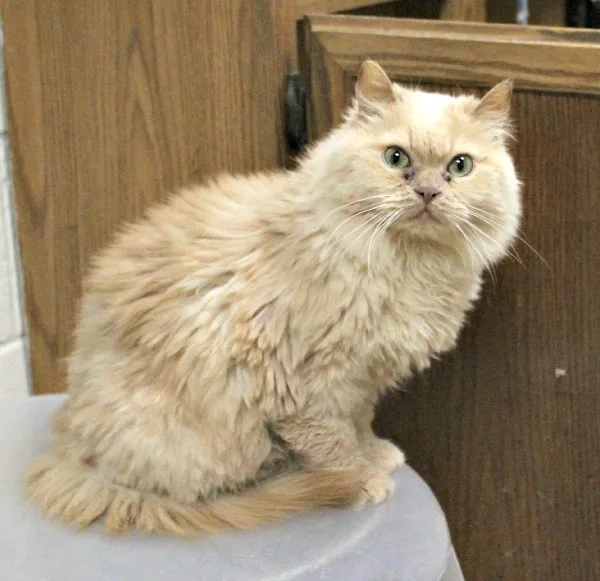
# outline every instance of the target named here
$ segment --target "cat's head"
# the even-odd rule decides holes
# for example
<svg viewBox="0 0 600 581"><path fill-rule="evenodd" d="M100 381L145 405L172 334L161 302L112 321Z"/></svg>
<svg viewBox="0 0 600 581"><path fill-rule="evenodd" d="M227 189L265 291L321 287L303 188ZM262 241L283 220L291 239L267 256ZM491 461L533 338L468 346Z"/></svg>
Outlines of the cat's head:
<svg viewBox="0 0 600 581"><path fill-rule="evenodd" d="M470 96L455 96L412 90L392 83L381 67L372 61L366 61L359 72L354 99L342 125L318 146L311 157L339 209L333 215L339 224L352 215L356 216L338 230L343 233L360 221L368 224L350 236L348 241L364 231L366 241L377 226L411 237L436 239L468 245L488 263L503 256L516 233L521 212L519 185L512 159L507 148L510 126L509 112L513 83L505 81L495 86L481 99Z"/></svg>

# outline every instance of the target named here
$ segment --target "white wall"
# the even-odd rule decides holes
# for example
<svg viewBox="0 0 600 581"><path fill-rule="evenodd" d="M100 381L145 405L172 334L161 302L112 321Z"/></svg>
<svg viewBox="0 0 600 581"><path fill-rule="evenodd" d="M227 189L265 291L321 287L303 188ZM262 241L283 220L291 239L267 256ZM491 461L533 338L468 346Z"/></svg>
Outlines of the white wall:
<svg viewBox="0 0 600 581"><path fill-rule="evenodd" d="M5 87L2 38L0 29L0 398L7 395L15 395L26 396L29 392L29 372L26 353L26 340L24 336L25 331L21 312L18 258L9 163L10 159L6 122Z"/></svg>

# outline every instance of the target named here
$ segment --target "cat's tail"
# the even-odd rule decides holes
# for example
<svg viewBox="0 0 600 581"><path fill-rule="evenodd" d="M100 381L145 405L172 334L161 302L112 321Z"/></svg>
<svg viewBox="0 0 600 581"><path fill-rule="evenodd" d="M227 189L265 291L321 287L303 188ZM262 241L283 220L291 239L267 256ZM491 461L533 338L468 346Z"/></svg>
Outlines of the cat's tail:
<svg viewBox="0 0 600 581"><path fill-rule="evenodd" d="M350 471L295 471L264 482L239 494L221 495L213 502L182 503L158 494L144 492L114 483L95 467L63 457L52 455L36 460L26 474L27 491L31 499L40 506L47 517L57 517L69 524L82 528L103 517L108 532L118 533L131 528L147 532L170 532L189 537L200 532L215 532L227 528L250 529L259 525L279 521L292 514L322 507L347 506L356 505L362 493L362 482L357 473Z"/></svg>

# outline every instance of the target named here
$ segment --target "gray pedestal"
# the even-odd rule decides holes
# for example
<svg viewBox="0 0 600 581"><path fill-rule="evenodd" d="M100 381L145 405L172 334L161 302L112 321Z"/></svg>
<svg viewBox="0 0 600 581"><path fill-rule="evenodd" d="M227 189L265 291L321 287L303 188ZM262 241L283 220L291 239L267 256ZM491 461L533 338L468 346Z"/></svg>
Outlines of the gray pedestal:
<svg viewBox="0 0 600 581"><path fill-rule="evenodd" d="M396 491L393 497L381 505L361 510L329 510L293 518L281 524L252 532L227 532L211 536L202 536L191 542L176 538L130 534L119 537L107 536L100 525L78 533L60 524L43 519L37 509L24 498L22 475L29 461L50 447L50 417L63 400L64 396L40 396L22 400L0 400L0 580L7 581L362 581L463 581L452 546L444 514L429 488L411 468L405 467L395 474Z"/></svg>

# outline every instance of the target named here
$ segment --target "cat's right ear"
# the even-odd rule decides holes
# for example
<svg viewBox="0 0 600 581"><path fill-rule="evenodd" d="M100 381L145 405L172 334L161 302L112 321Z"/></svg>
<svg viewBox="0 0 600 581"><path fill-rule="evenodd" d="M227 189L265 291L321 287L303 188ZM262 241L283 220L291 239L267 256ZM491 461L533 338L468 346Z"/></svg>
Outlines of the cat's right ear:
<svg viewBox="0 0 600 581"><path fill-rule="evenodd" d="M497 84L486 93L477 104L474 109L475 116L486 121L493 136L504 140L507 136L511 136L512 126L510 116L511 99L513 91L513 80L507 79Z"/></svg>
<svg viewBox="0 0 600 581"><path fill-rule="evenodd" d="M362 65L359 72L356 85L356 96L357 100L390 103L395 99L392 82L379 64L372 60L365 60Z"/></svg>
<svg viewBox="0 0 600 581"><path fill-rule="evenodd" d="M355 101L359 114L370 116L377 113L379 106L383 104L389 104L395 102L395 96L392 83L382 67L374 61L370 60L365 60L362 65L359 72L355 88Z"/></svg>

